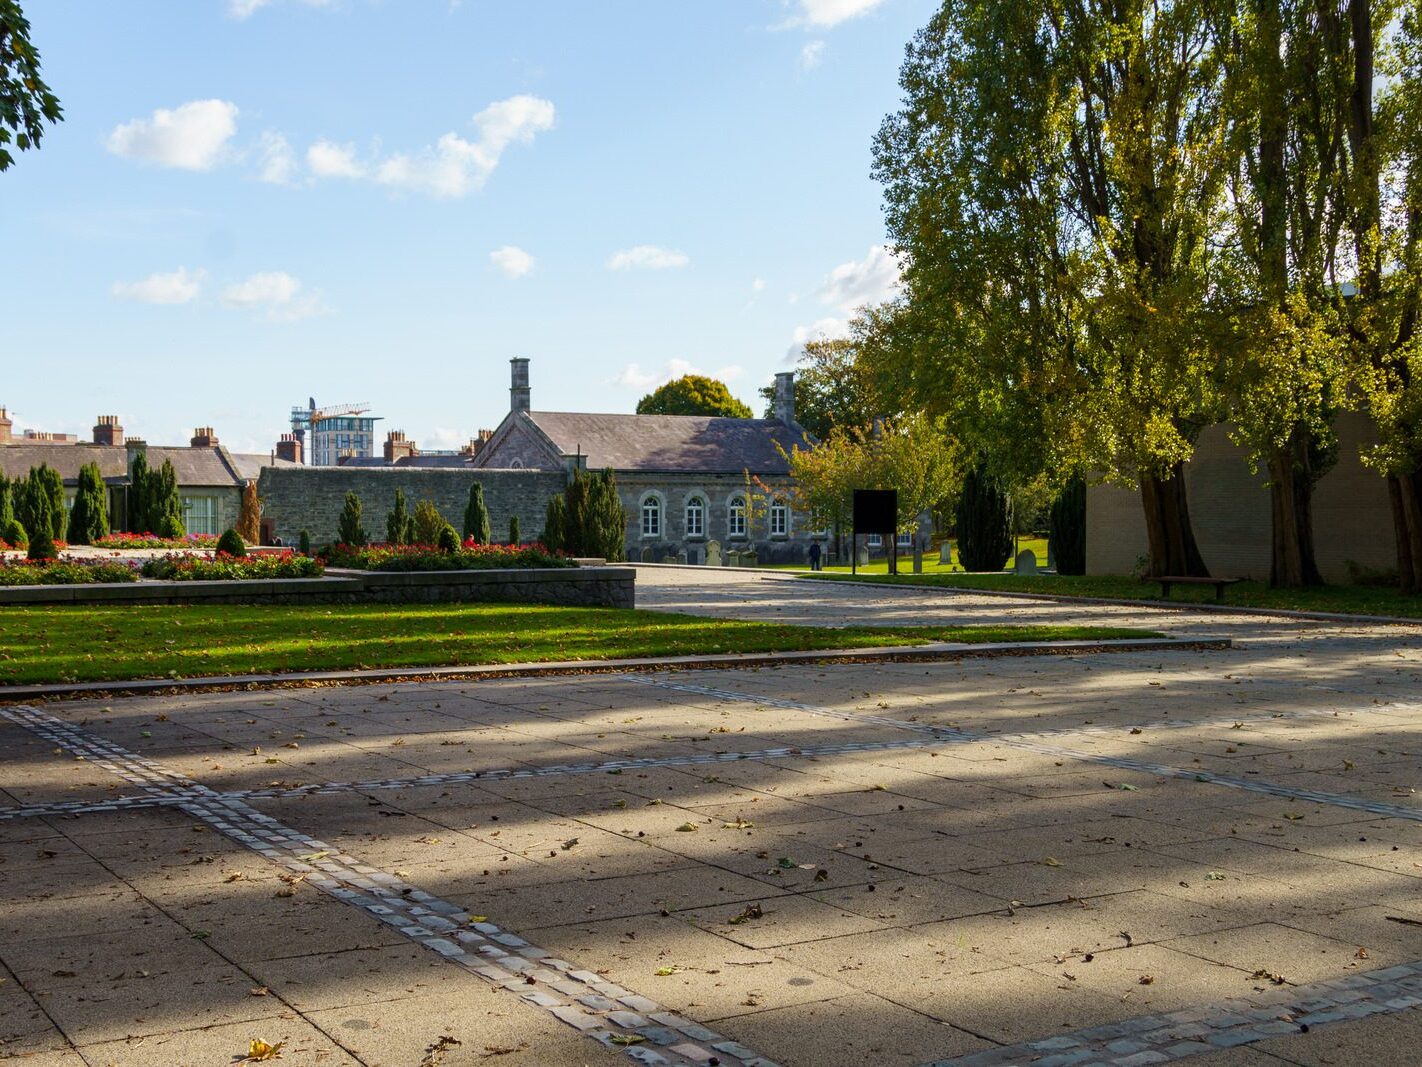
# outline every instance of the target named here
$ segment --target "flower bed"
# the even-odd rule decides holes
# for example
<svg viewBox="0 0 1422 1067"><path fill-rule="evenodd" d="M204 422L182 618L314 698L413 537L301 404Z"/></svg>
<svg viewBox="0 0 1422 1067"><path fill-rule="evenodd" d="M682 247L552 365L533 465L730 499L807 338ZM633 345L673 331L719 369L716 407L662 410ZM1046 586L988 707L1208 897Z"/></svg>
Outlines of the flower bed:
<svg viewBox="0 0 1422 1067"><path fill-rule="evenodd" d="M12 561L0 561L0 586L37 585L66 585L129 582L135 581L138 575L135 568L127 564L106 560L78 560L46 561L16 560Z"/></svg>
<svg viewBox="0 0 1422 1067"><path fill-rule="evenodd" d="M208 534L192 534L180 539L166 539L150 533L131 533L115 532L107 535L93 542L93 547L104 549L189 549L212 548L217 542L217 536Z"/></svg>
<svg viewBox="0 0 1422 1067"><path fill-rule="evenodd" d="M209 581L310 578L322 576L324 568L320 561L288 552L277 555L268 554L250 557L237 557L222 553L211 556L171 554L144 562L141 573L144 577L172 581Z"/></svg>
<svg viewBox="0 0 1422 1067"><path fill-rule="evenodd" d="M446 554L431 546L415 545L332 546L322 557L327 566L370 571L425 571L564 568L576 566L571 560L551 553L541 545L479 545L466 542L460 550Z"/></svg>

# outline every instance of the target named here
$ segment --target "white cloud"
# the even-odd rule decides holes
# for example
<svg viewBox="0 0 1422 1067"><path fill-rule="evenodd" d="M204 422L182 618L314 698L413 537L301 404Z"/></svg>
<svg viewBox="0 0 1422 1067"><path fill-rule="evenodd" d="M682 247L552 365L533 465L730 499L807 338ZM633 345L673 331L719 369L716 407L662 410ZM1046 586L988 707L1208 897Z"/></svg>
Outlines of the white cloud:
<svg viewBox="0 0 1422 1067"><path fill-rule="evenodd" d="M278 132L269 130L262 133L260 142L261 162L259 177L261 181L274 184L287 185L292 183L296 165L296 160L293 152L285 137Z"/></svg>
<svg viewBox="0 0 1422 1067"><path fill-rule="evenodd" d="M791 20L790 24L826 28L831 28L843 22L866 14L879 6L884 0L798 0L799 15Z"/></svg>
<svg viewBox="0 0 1422 1067"><path fill-rule="evenodd" d="M638 363L628 363L613 381L614 384L640 391L658 387L672 380L688 375L706 375L728 383L737 379L745 373L744 368L738 365L729 365L710 372L700 369L684 359L670 359L661 371L643 372Z"/></svg>
<svg viewBox="0 0 1422 1067"><path fill-rule="evenodd" d="M635 268L654 269L666 269L683 267L689 264L689 259L683 252L665 249L652 245L640 245L615 252L606 263L609 270L623 270Z"/></svg>
<svg viewBox="0 0 1422 1067"><path fill-rule="evenodd" d="M817 66L822 61L825 44L824 40L814 40L805 44L801 50L800 57L800 65L802 70L809 70Z"/></svg>
<svg viewBox="0 0 1422 1067"><path fill-rule="evenodd" d="M285 272L262 272L253 275L241 282L230 285L223 290L221 300L225 306L263 312L267 318L277 321L291 321L324 313L329 310L323 303L319 293L303 294L300 280Z"/></svg>
<svg viewBox="0 0 1422 1067"><path fill-rule="evenodd" d="M872 246L863 260L843 263L833 269L819 290L818 295L822 303L834 307L847 316L863 306L884 302L895 294L900 284L900 269L898 261L886 245Z"/></svg>
<svg viewBox="0 0 1422 1067"><path fill-rule="evenodd" d="M269 6L275 0L228 0L228 16L237 20L244 20L263 8ZM332 0L303 0L308 6L319 7L330 6Z"/></svg>
<svg viewBox="0 0 1422 1067"><path fill-rule="evenodd" d="M793 365L798 362L806 343L810 341L849 336L849 323L845 320L827 316L811 324L796 327L792 334L792 341L782 361L787 365Z"/></svg>
<svg viewBox="0 0 1422 1067"><path fill-rule="evenodd" d="M366 173L365 167L357 160L354 146L350 144L341 145L325 140L320 140L310 146L307 151L306 158L307 166L315 176L326 178L332 177L354 179L363 177Z"/></svg>
<svg viewBox="0 0 1422 1067"><path fill-rule="evenodd" d="M515 143L530 144L536 135L553 128L556 110L550 101L529 95L519 95L491 104L474 116L472 121L478 131L478 140L470 141L453 132L444 134L434 146L414 155L395 154L374 168L374 179L381 184L418 191L441 197L459 197L481 188L495 169L507 147Z"/></svg>
<svg viewBox="0 0 1422 1067"><path fill-rule="evenodd" d="M489 258L496 268L510 279L519 278L531 272L535 265L535 259L531 254L515 246L508 245L498 248L490 253Z"/></svg>
<svg viewBox="0 0 1422 1067"><path fill-rule="evenodd" d="M762 278L757 277L753 280L751 288L753 292L759 293L765 289L766 283Z"/></svg>
<svg viewBox="0 0 1422 1067"><path fill-rule="evenodd" d="M176 168L201 171L209 170L222 160L228 142L236 133L237 105L227 101L211 99L188 102L174 109L156 109L150 119L137 119L117 126L105 141L109 150L122 157Z"/></svg>
<svg viewBox="0 0 1422 1067"><path fill-rule="evenodd" d="M169 273L155 273L142 280L134 282L115 282L111 288L112 295L118 299L150 304L173 305L190 302L199 296L206 272L200 269L190 272L183 266L176 271Z"/></svg>

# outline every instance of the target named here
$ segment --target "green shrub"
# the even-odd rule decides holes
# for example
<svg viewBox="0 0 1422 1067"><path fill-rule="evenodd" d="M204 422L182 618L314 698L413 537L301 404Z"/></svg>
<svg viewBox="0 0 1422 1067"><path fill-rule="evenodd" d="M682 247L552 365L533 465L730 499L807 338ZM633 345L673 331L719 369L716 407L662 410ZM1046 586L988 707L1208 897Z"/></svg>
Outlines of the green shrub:
<svg viewBox="0 0 1422 1067"><path fill-rule="evenodd" d="M63 483L57 471L43 463L38 467L31 467L26 478L15 483L14 513L26 529L32 545L40 532L39 527L43 524L50 542L63 540L67 524Z"/></svg>
<svg viewBox="0 0 1422 1067"><path fill-rule="evenodd" d="M29 542L28 534L20 521L12 516L0 528L0 539L13 549L27 549Z"/></svg>
<svg viewBox="0 0 1422 1067"><path fill-rule="evenodd" d="M163 466L152 481L154 488L152 498L154 524L152 532L163 538L178 539L185 537L186 532L182 514L182 504L178 489L175 471L170 461L165 460Z"/></svg>
<svg viewBox="0 0 1422 1067"><path fill-rule="evenodd" d="M491 527L482 484L476 481L471 487L464 516L463 535L465 541L471 541L475 544L488 544L491 540Z"/></svg>
<svg viewBox="0 0 1422 1067"><path fill-rule="evenodd" d="M323 554L325 564L330 567L380 571L424 571L508 568L558 568L575 566L572 561L553 555L539 547L525 546L468 545L452 553L445 553L431 547L414 545L394 546L354 547L341 545L326 549Z"/></svg>
<svg viewBox="0 0 1422 1067"><path fill-rule="evenodd" d="M387 535L386 540L389 544L398 545L406 542L410 519L403 490L397 487L395 494L394 508L387 514L386 529Z"/></svg>
<svg viewBox="0 0 1422 1067"><path fill-rule="evenodd" d="M359 547L365 545L368 539L362 523L362 506L359 498L354 492L346 492L344 505L338 526L338 540L343 544Z"/></svg>
<svg viewBox="0 0 1422 1067"><path fill-rule="evenodd" d="M1068 482L1050 508L1050 545L1057 572L1063 575L1084 575L1086 571L1086 484L1078 475Z"/></svg>
<svg viewBox="0 0 1422 1067"><path fill-rule="evenodd" d="M239 558L220 556L213 559L187 555L171 555L143 562L142 573L145 577L176 581L205 580L247 580L319 577L324 573L324 565L317 560L288 552Z"/></svg>
<svg viewBox="0 0 1422 1067"><path fill-rule="evenodd" d="M594 475L588 475L580 470L575 470L573 479L564 492L565 510L562 550L576 556L601 557L613 562L624 558L627 516L619 497L613 472L608 469Z"/></svg>
<svg viewBox="0 0 1422 1067"><path fill-rule="evenodd" d="M77 490L73 506L69 515L67 540L72 544L92 544L109 534L109 522L107 504L107 490L97 463L89 463L82 466L79 473Z"/></svg>
<svg viewBox="0 0 1422 1067"><path fill-rule="evenodd" d="M456 553L460 547L460 540L458 534L452 525L446 522L440 530L437 537L437 546L440 552L450 554Z"/></svg>
<svg viewBox="0 0 1422 1067"><path fill-rule="evenodd" d="M29 540L27 555L30 560L52 560L57 558L58 553L52 532L51 506L47 494L39 490L31 478L26 485L25 498L26 524Z"/></svg>
<svg viewBox="0 0 1422 1067"><path fill-rule="evenodd" d="M125 518L128 531L134 533L153 533L157 527L151 520L150 492L151 474L148 465L145 451L139 450L135 453L129 474L129 485Z"/></svg>
<svg viewBox="0 0 1422 1067"><path fill-rule="evenodd" d="M245 542L235 528L229 528L219 538L216 545L216 552L236 558L241 558L247 555Z"/></svg>
<svg viewBox="0 0 1422 1067"><path fill-rule="evenodd" d="M968 571L1000 571L1013 553L1012 514L1010 502L997 479L981 463L966 475L956 511L956 529L961 565Z"/></svg>
<svg viewBox="0 0 1422 1067"><path fill-rule="evenodd" d="M29 585L66 585L123 582L134 582L137 576L132 566L110 560L65 560L61 561L32 561L0 562L0 586Z"/></svg>
<svg viewBox="0 0 1422 1067"><path fill-rule="evenodd" d="M409 540L416 545L436 546L443 528L449 524L431 500L421 500L415 507L413 519L413 537Z"/></svg>
<svg viewBox="0 0 1422 1067"><path fill-rule="evenodd" d="M565 533L567 521L566 503L563 494L556 494L548 501L545 517L545 524L541 539L542 544L550 551L555 552L564 550L566 543Z"/></svg>
<svg viewBox="0 0 1422 1067"><path fill-rule="evenodd" d="M14 517L12 494L15 483L11 482L0 470L0 535L7 528L10 522Z"/></svg>
<svg viewBox="0 0 1422 1067"><path fill-rule="evenodd" d="M311 540L309 531L305 529L300 529L298 536L298 551L300 555L309 557L311 554Z"/></svg>
<svg viewBox="0 0 1422 1067"><path fill-rule="evenodd" d="M519 519L517 515L513 515L510 519L508 544L516 546L521 543L521 532Z"/></svg>

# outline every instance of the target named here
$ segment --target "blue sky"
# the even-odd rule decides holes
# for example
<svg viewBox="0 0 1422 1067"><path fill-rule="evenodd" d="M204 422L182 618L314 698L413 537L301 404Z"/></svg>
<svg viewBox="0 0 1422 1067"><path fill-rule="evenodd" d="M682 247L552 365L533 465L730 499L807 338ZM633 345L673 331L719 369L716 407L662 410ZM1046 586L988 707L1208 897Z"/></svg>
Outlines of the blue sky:
<svg viewBox="0 0 1422 1067"><path fill-rule="evenodd" d="M293 403L361 401L426 447L453 447L505 413L509 357L530 357L535 409L629 411L651 386L688 369L719 375L760 413L756 389L787 365L798 339L838 329L856 305L888 295L896 273L883 244L879 189L869 176L871 136L899 98L895 79L905 43L937 6L928 0L733 0L729 2L483 2L464 0L126 0L121 4L24 3L47 75L67 118L0 178L0 233L4 233L0 399L20 426L87 434L97 413L121 415L127 431L156 443L185 441L194 426L209 425L234 449L269 451Z"/></svg>

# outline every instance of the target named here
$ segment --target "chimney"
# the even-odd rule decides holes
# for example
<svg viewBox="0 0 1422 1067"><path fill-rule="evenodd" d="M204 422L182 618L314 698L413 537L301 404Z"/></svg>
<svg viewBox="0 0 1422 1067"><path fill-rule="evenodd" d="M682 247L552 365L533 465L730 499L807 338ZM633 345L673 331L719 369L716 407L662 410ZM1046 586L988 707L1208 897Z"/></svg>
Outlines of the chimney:
<svg viewBox="0 0 1422 1067"><path fill-rule="evenodd" d="M100 415L93 429L93 444L100 445L122 447L125 443L123 428L119 423L118 417L113 415Z"/></svg>
<svg viewBox="0 0 1422 1067"><path fill-rule="evenodd" d="M384 460L392 465L401 459L418 455L418 449L414 441L408 441L403 431L392 430L387 433L383 451Z"/></svg>
<svg viewBox="0 0 1422 1067"><path fill-rule="evenodd" d="M303 463L303 445L298 435L291 433L284 433L280 437L275 450L275 457L280 460L297 464Z"/></svg>
<svg viewBox="0 0 1422 1067"><path fill-rule="evenodd" d="M788 371L775 374L772 407L772 416L788 426L795 426L794 371Z"/></svg>
<svg viewBox="0 0 1422 1067"><path fill-rule="evenodd" d="M521 357L515 357L510 360L511 368L511 413L530 412L531 394L529 379L529 359Z"/></svg>
<svg viewBox="0 0 1422 1067"><path fill-rule="evenodd" d="M189 445L194 448L207 448L216 447L219 441L212 427L196 427Z"/></svg>
<svg viewBox="0 0 1422 1067"><path fill-rule="evenodd" d="M11 443L13 438L13 422L9 417L6 409L0 406L0 445Z"/></svg>

